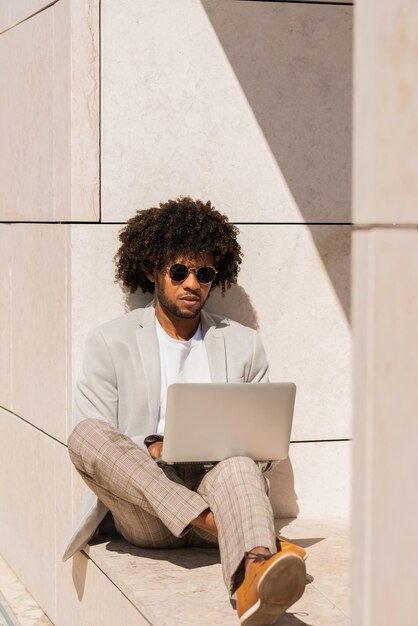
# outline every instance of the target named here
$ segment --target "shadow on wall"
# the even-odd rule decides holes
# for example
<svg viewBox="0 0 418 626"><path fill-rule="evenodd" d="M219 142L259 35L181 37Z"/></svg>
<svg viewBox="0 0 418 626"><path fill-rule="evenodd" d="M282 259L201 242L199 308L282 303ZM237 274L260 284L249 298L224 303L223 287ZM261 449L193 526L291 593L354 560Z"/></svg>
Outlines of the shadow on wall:
<svg viewBox="0 0 418 626"><path fill-rule="evenodd" d="M83 598L84 594L87 571L88 560L82 552L77 552L74 556L72 560L72 576L74 587L76 591L78 599L81 602Z"/></svg>
<svg viewBox="0 0 418 626"><path fill-rule="evenodd" d="M241 286L236 284L231 286L223 298L220 288L216 289L211 294L206 306L209 313L213 313L227 317L237 321L246 326L255 329L259 329L258 317L249 295Z"/></svg>
<svg viewBox="0 0 418 626"><path fill-rule="evenodd" d="M275 465L266 475L270 482L270 491L269 498L271 502L275 518L294 518L298 516L299 512L299 507L297 501L297 495L295 491L294 478L294 474L290 456Z"/></svg>
<svg viewBox="0 0 418 626"><path fill-rule="evenodd" d="M217 0L200 0L239 83L300 211L302 222L350 224L351 220L351 113L352 91L352 7L303 3L237 2L221 2ZM336 254L343 250L333 249L317 228L311 227L311 234L347 318L350 316L350 276L349 257L335 259ZM343 274L335 269L335 261L346 266ZM281 221L278 208L277 222ZM333 250L333 260L328 254Z"/></svg>

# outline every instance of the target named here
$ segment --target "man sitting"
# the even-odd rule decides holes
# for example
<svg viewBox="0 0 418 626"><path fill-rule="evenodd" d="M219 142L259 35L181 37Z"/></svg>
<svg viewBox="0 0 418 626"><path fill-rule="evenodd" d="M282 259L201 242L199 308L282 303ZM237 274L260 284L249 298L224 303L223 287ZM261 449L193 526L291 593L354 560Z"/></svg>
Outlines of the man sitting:
<svg viewBox="0 0 418 626"><path fill-rule="evenodd" d="M160 466L156 461L162 453L167 387L174 382L235 382L257 383L268 381L268 364L257 332L231 320L204 312L203 307L213 289L220 287L224 293L236 280L242 257L235 226L210 205L185 197L137 213L120 233L121 245L115 257L117 279L127 290L154 293L155 299L151 306L134 310L95 329L88 335L82 372L76 386L75 415L78 422L69 438L68 445L71 459L81 476L102 504L101 514L82 540L67 549L67 557L84 546L107 509L111 511L117 531L131 544L145 548L162 548L187 546L219 546L224 580L230 594L236 594L238 616L244 626L271 624L302 595L305 585L304 550L276 538L272 508L266 492L266 480L257 464L247 457L232 457L218 463L209 470L200 464Z"/></svg>

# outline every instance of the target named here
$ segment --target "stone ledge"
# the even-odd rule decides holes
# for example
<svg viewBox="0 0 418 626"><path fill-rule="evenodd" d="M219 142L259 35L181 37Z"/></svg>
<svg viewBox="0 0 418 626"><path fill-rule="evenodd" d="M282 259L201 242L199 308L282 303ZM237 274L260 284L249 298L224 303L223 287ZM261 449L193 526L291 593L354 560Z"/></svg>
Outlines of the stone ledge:
<svg viewBox="0 0 418 626"><path fill-rule="evenodd" d="M95 564L120 590L124 596L152 626L237 626L239 622L227 594L222 577L218 549L187 548L163 550L146 550L133 547L119 537L115 536L89 546L86 551L89 557ZM348 521L340 519L328 520L276 520L277 532L308 549L309 555L307 566L308 572L313 578L302 598L277 622L277 626L311 626L318 624L322 626L349 626L349 568Z"/></svg>

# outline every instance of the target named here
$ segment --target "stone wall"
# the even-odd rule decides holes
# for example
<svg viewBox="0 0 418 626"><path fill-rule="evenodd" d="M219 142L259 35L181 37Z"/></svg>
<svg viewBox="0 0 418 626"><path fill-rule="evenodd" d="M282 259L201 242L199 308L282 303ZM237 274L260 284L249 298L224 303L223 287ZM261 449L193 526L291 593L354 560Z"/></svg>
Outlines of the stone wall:
<svg viewBox="0 0 418 626"><path fill-rule="evenodd" d="M347 516L349 511L350 455L350 322L351 4L221 0L155 0L151 3L126 0L61 0L55 1L0 1L0 221L0 406L0 500L5 504L0 521L0 551L50 617L59 626L88 623L88 610L95 610L94 600L84 601L83 618L68 609L81 600L78 582L84 560L60 564L62 547L84 489L69 463L65 441L72 427L72 391L88 329L145 302L142 296L125 297L113 281L112 259L118 244L116 235L127 218L137 210L183 194L210 200L239 226L245 258L238 284L223 299L216 293L207 306L260 329L270 359L273 380L294 380L298 388L290 461L280 465L272 477L272 497L277 516ZM90 581L102 574L89 562Z"/></svg>

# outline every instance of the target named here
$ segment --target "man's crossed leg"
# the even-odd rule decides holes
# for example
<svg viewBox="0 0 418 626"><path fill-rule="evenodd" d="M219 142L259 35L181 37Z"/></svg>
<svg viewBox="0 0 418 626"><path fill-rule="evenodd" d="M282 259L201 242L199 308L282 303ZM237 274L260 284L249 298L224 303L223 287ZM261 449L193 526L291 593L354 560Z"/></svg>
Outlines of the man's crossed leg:
<svg viewBox="0 0 418 626"><path fill-rule="evenodd" d="M206 472L202 465L187 465L176 468L158 465L145 450L141 449L128 437L103 420L85 419L77 425L70 436L68 443L71 460L89 487L112 512L117 530L129 543L144 548L182 547L186 545L219 546L224 581L231 596L236 592L238 616L244 626L259 626L272 623L303 594L305 582L305 565L300 556L292 550L278 554L272 508L266 493L264 477L256 464L248 457L232 457L221 462Z"/></svg>

